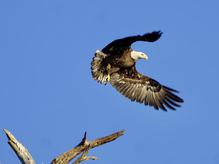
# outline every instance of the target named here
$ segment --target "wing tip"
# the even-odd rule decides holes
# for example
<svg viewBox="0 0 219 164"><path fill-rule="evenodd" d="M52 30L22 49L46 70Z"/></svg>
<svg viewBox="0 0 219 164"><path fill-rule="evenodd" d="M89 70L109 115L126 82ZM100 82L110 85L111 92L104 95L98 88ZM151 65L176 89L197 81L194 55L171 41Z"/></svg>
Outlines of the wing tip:
<svg viewBox="0 0 219 164"><path fill-rule="evenodd" d="M162 36L163 32L160 30L156 31L154 31L149 33L145 33L144 35L141 36L145 39L142 39L149 42L155 42L156 41Z"/></svg>

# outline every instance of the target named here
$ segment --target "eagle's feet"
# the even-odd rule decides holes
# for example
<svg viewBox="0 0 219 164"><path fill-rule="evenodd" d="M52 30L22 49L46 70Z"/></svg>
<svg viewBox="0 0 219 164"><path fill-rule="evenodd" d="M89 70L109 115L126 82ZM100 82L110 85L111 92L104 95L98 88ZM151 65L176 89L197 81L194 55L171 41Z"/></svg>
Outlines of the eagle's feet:
<svg viewBox="0 0 219 164"><path fill-rule="evenodd" d="M106 78L106 81L109 82L110 80L110 75L108 74Z"/></svg>
<svg viewBox="0 0 219 164"><path fill-rule="evenodd" d="M109 63L106 68L107 72L107 77L106 79L109 83L110 79L110 73L111 65Z"/></svg>
<svg viewBox="0 0 219 164"><path fill-rule="evenodd" d="M138 73L137 76L139 80L141 78L141 74Z"/></svg>

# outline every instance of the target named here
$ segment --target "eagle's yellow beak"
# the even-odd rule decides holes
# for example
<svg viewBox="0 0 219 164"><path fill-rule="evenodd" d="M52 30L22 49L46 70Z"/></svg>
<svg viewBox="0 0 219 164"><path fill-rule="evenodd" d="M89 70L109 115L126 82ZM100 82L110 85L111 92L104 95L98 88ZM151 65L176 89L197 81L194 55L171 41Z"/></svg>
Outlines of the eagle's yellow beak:
<svg viewBox="0 0 219 164"><path fill-rule="evenodd" d="M148 56L147 55L143 53L142 55L142 59L146 60L147 61L148 60Z"/></svg>
<svg viewBox="0 0 219 164"><path fill-rule="evenodd" d="M132 51L131 54L131 58L135 60L136 61L140 59L143 59L148 60L148 57L145 53L137 51Z"/></svg>

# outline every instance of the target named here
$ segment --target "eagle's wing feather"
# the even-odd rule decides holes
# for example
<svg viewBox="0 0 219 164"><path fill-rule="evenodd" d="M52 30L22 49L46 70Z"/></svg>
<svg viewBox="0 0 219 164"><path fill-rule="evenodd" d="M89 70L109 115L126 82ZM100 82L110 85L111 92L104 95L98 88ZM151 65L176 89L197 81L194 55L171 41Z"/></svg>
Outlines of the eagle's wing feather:
<svg viewBox="0 0 219 164"><path fill-rule="evenodd" d="M111 85L117 89L120 93L127 97L132 101L137 101L135 102L143 103L146 105L152 106L156 109L162 109L166 111L168 107L169 108L175 111L175 107L179 107L183 100L175 94L177 91L168 87L162 85L158 82L146 76L139 74L136 70L134 65L131 69L125 69L111 75Z"/></svg>
<svg viewBox="0 0 219 164"><path fill-rule="evenodd" d="M142 41L153 42L157 40L161 37L162 33L161 31L154 31L154 32L143 34L145 35L139 35L131 36L120 39L114 40L114 41L110 43L102 49L102 52L108 55L116 54L117 55L122 55L125 50L129 49L134 42L138 41Z"/></svg>

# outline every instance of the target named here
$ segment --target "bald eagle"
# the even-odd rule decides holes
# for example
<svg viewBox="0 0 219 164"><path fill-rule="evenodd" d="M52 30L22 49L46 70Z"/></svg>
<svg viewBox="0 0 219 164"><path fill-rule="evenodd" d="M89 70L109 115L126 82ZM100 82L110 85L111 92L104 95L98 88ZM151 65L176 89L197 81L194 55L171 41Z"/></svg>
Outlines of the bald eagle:
<svg viewBox="0 0 219 164"><path fill-rule="evenodd" d="M91 64L91 70L93 79L100 83L105 84L109 83L119 92L123 95L131 100L151 106L158 110L158 109L162 109L167 112L167 108L174 110L176 107L180 107L180 105L184 100L175 94L179 92L161 84L155 80L147 76L140 74L136 69L136 61L139 59L143 59L147 60L148 56L142 52L134 51L131 47L132 44L137 41L152 42L157 41L161 37L162 33L161 31L156 31L142 35L131 36L120 39L115 40L106 46L101 50L97 50Z"/></svg>

